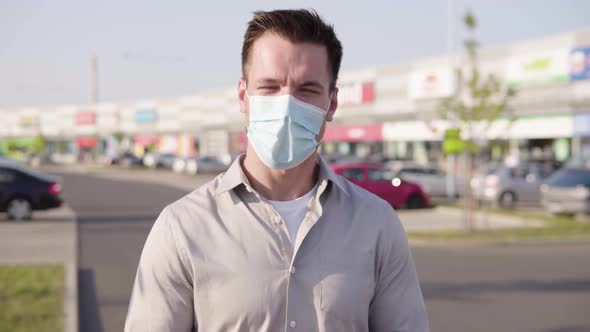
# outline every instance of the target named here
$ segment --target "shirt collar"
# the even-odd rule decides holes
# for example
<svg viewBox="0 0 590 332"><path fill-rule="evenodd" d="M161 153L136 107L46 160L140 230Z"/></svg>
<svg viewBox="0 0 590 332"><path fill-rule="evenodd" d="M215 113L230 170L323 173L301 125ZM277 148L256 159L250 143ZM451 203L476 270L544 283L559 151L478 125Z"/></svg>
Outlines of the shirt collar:
<svg viewBox="0 0 590 332"><path fill-rule="evenodd" d="M233 189L243 184L249 191L253 191L247 178L242 169L242 162L246 154L243 154L236 158L225 173L221 177L220 182L215 192L215 196ZM320 168L319 181L327 180L333 182L344 193L349 197L349 193L344 179L336 174L322 157L318 154L317 159Z"/></svg>

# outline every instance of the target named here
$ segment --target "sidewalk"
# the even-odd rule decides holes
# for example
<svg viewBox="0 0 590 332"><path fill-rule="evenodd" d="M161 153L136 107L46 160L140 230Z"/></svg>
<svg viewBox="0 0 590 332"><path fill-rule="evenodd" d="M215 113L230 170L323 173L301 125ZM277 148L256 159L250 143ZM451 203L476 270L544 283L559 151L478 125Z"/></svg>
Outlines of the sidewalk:
<svg viewBox="0 0 590 332"><path fill-rule="evenodd" d="M0 217L0 265L33 264L40 264L55 263L64 265L66 275L64 301L64 311L66 316L64 320L64 331L69 332L78 331L78 300L77 227L75 214L69 207L65 206L54 210L35 212L33 221L15 222L6 220L4 216Z"/></svg>
<svg viewBox="0 0 590 332"><path fill-rule="evenodd" d="M407 232L426 232L439 231L460 230L465 229L463 210L456 208L439 206L431 209L411 210L397 210L398 214L403 225ZM476 212L474 215L475 222L474 227L479 230L499 229L529 227L540 227L544 225L543 221L539 221L491 213Z"/></svg>

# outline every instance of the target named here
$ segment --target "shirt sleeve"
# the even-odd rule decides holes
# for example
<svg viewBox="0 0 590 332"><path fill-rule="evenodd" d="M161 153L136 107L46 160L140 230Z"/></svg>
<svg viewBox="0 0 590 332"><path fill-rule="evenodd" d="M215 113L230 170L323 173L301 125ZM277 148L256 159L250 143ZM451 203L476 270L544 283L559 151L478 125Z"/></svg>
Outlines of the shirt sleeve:
<svg viewBox="0 0 590 332"><path fill-rule="evenodd" d="M429 326L427 314L413 259L409 247L404 229L392 208L388 206L384 229L381 233L377 250L378 254L377 280L374 295L370 305L369 326L371 332L429 332Z"/></svg>
<svg viewBox="0 0 590 332"><path fill-rule="evenodd" d="M166 207L157 219L150 232L143 249L140 260L133 288L124 330L125 332L146 331L193 331L195 319L193 312L193 288L189 272L183 261L181 253L178 249L172 227L173 217L170 207Z"/></svg>

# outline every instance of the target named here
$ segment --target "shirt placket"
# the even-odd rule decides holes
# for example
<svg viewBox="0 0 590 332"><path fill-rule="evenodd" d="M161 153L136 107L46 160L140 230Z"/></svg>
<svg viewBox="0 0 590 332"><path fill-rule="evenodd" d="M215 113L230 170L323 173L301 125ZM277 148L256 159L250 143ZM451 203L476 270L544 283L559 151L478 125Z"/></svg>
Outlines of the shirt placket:
<svg viewBox="0 0 590 332"><path fill-rule="evenodd" d="M298 317L297 307L297 303L291 303L289 294L291 290L291 281L295 278L297 278L297 254L301 247L306 237L322 215L323 210L320 202L320 198L327 185L327 180L321 180L321 182L306 214L297 233L295 244L288 271L289 275L289 281L287 287L286 306L286 318L285 331L296 331L298 326L303 331L306 327L302 324L298 325L298 321L309 319L308 317Z"/></svg>
<svg viewBox="0 0 590 332"><path fill-rule="evenodd" d="M307 235L322 215L323 210L320 201L321 196L328 184L327 179L321 179L316 193L310 205L310 208L305 215L297 235L294 247L289 237L289 233L286 225L279 214L273 206L263 200L258 193L254 190L246 183L244 183L248 192L256 196L258 203L255 209L260 216L276 233L280 242L281 252L285 266L285 272L287 276L286 312L285 331L296 331L297 329L304 330L304 324L297 323L306 317L298 317L296 311L297 305L290 303L291 280L297 276L296 255Z"/></svg>

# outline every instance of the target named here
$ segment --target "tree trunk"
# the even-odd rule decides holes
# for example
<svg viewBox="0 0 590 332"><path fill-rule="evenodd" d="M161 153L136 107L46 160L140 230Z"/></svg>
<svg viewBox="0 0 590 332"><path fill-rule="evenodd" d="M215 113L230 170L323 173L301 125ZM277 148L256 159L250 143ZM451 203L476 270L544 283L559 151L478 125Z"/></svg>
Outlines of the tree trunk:
<svg viewBox="0 0 590 332"><path fill-rule="evenodd" d="M473 178L474 160L475 159L473 154L469 152L464 153L464 161L465 169L466 181L464 181L464 197L463 201L464 215L464 225L466 230L470 232L474 231L475 227L475 218L474 214L475 206L475 197L473 191L471 187L471 183Z"/></svg>

